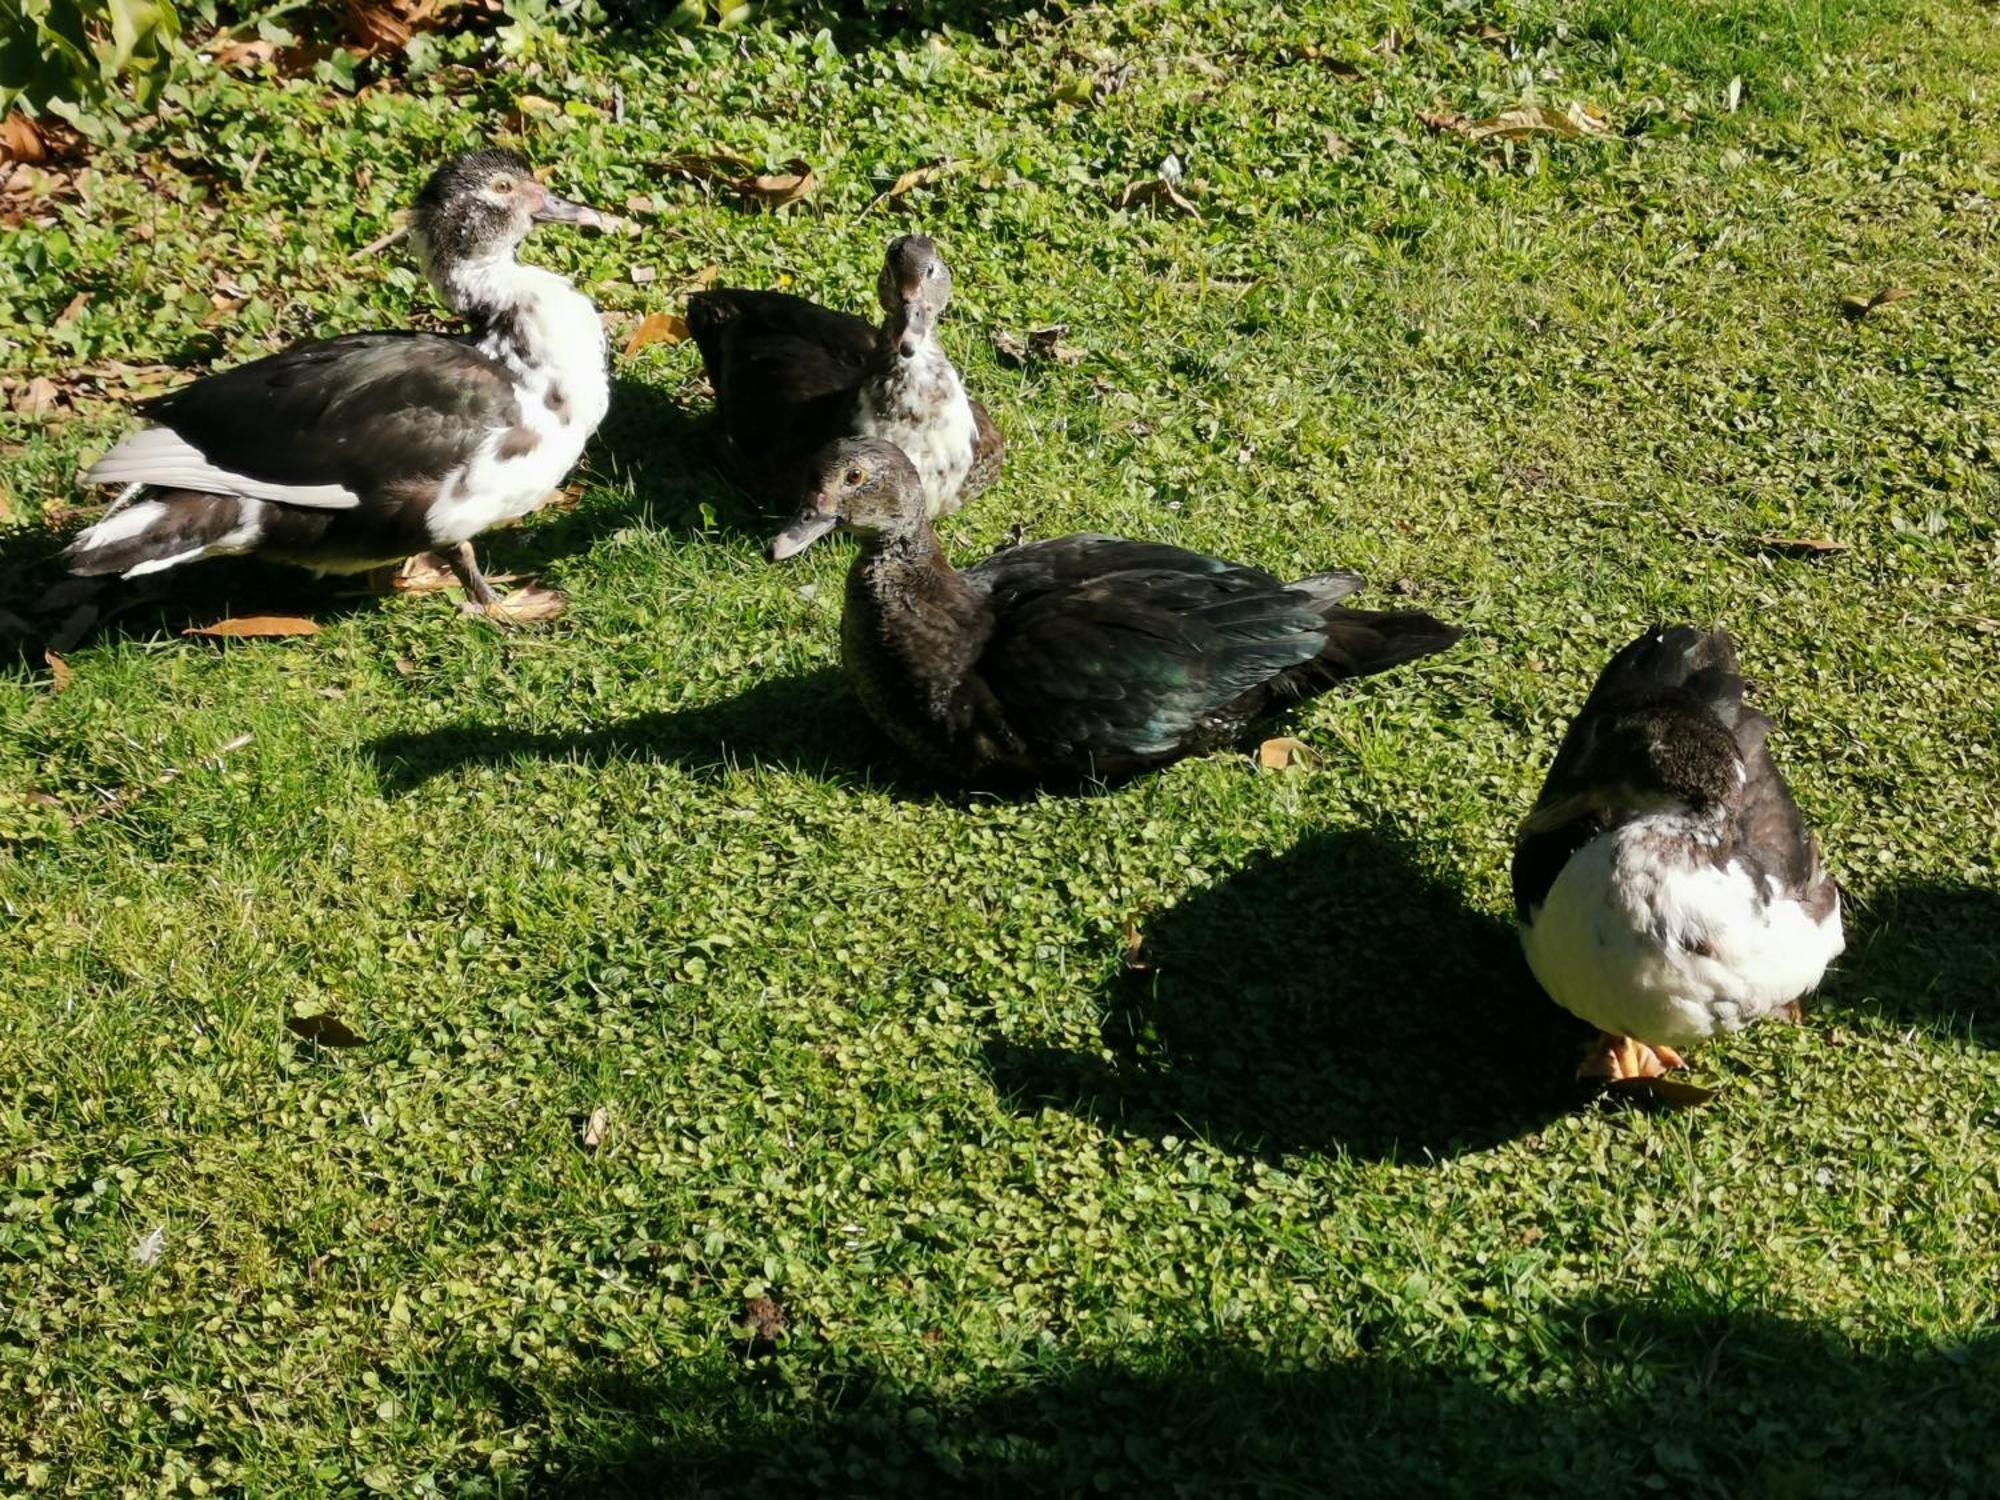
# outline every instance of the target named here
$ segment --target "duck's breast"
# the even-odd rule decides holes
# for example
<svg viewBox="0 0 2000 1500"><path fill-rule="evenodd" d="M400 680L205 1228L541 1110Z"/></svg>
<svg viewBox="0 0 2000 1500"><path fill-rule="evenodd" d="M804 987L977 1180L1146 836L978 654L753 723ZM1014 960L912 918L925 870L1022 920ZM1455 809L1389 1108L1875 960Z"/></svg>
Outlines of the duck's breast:
<svg viewBox="0 0 2000 1500"><path fill-rule="evenodd" d="M885 378L865 384L856 403L855 435L880 438L901 448L918 472L923 488L927 514L933 519L956 508L963 484L973 465L976 428L971 406L955 369L941 353L903 362Z"/></svg>
<svg viewBox="0 0 2000 1500"><path fill-rule="evenodd" d="M1571 858L1524 929L1524 949L1536 977L1559 1004L1603 1030L1673 1046L1736 1029L1782 1008L1814 988L1843 944L1838 900L1820 917L1738 857L1717 861L1697 843L1659 837L1637 824L1595 838Z"/></svg>

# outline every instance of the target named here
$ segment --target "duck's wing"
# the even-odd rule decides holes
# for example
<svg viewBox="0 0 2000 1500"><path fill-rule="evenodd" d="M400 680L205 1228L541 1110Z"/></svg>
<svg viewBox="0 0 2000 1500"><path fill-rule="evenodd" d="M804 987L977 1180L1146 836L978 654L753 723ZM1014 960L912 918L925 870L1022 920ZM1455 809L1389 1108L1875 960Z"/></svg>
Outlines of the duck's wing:
<svg viewBox="0 0 2000 1500"><path fill-rule="evenodd" d="M84 475L91 484L128 484L245 497L315 508L349 509L385 482L440 478L461 466L497 431L517 427L520 413L506 368L463 341L425 333L364 333L310 343L201 379L143 404L140 410L154 423L115 446Z"/></svg>
<svg viewBox="0 0 2000 1500"><path fill-rule="evenodd" d="M1007 547L959 574L971 585L988 594L996 610L1020 607L1035 597L1065 592L1117 574L1143 575L1149 580L1143 591L1161 602L1177 598L1194 607L1219 597L1283 589L1283 582L1257 568L1227 562L1164 543L1129 540L1095 533L1080 533Z"/></svg>
<svg viewBox="0 0 2000 1500"><path fill-rule="evenodd" d="M700 351L719 405L808 402L857 389L877 349L877 330L865 320L783 292L715 289L691 294L686 308L690 332Z"/></svg>
<svg viewBox="0 0 2000 1500"><path fill-rule="evenodd" d="M1171 565L1193 554L1105 538L1065 538L1062 544L1016 549L993 560L994 630L975 670L1016 729L1047 757L1087 759L1106 769L1181 753L1235 727L1216 720L1251 690L1316 657L1326 644L1327 629L1312 596L1283 588L1265 575L1198 557L1199 567ZM1175 553L1166 566L1128 566L1093 576L1079 569L1078 557L1094 552L1121 560Z"/></svg>
<svg viewBox="0 0 2000 1500"><path fill-rule="evenodd" d="M961 506L988 488L1001 471L1006 447L1005 439L982 405L976 401L969 401L974 423L973 462L960 488L956 503Z"/></svg>

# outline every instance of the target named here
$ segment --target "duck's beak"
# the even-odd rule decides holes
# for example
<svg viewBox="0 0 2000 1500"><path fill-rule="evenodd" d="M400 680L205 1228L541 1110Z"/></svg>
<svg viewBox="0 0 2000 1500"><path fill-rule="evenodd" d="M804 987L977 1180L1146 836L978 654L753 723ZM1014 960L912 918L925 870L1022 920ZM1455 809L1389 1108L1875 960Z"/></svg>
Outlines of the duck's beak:
<svg viewBox="0 0 2000 1500"><path fill-rule="evenodd" d="M821 511L809 502L809 506L787 527L772 540L767 550L768 559L775 562L793 557L833 530L838 523L838 515Z"/></svg>
<svg viewBox="0 0 2000 1500"><path fill-rule="evenodd" d="M542 189L540 202L531 215L534 221L574 224L583 227L602 229L611 227L607 216L597 210L566 199Z"/></svg>

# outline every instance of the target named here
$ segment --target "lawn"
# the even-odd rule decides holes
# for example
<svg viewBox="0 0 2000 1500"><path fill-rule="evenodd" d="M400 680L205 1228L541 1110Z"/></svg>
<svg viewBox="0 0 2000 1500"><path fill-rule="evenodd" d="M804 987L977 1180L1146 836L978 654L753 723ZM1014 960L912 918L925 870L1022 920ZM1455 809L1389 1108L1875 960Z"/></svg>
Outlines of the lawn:
<svg viewBox="0 0 2000 1500"><path fill-rule="evenodd" d="M439 318L402 245L366 254L438 156L490 134L522 145L565 193L626 213L632 235L540 231L527 253L585 284L624 331L704 275L867 307L884 240L921 226L955 268L944 342L1012 442L1001 481L944 532L955 556L1084 528L1166 539L1292 573L1336 565L1468 629L1451 653L1313 702L1289 725L1318 759L1275 773L1225 753L1094 794L972 798L923 785L869 729L836 669L844 542L775 568L760 551L775 526L709 470L696 351L663 341L615 358L615 402L571 499L483 545L492 565L566 590L562 619L504 633L427 594L364 599L277 569L212 564L70 648L60 685L31 633L0 656L0 1492L84 1496L936 1494L1994 1496L2000 1473L2000 11L1972 0L1156 4L989 12L936 36L896 18L686 34L619 29L364 89L212 72L1 236L0 603L16 610L49 580L83 465L125 430L130 396L312 333ZM1693 1055L1713 1104L1658 1112L1578 1096L1573 1031L1539 999L1512 938L1506 858L1565 723L1611 649L1659 619L1728 624L1777 728L1772 742L1849 895L1849 947L1800 1027L1765 1027ZM812 196L772 213L661 165L713 147L816 171ZM1475 141L1464 126L1521 103L1587 107L1608 129ZM316 637L217 644L180 627L273 610L312 614ZM992 338L1058 325L1073 359L1003 357ZM1142 191L1172 153L1195 215Z"/></svg>

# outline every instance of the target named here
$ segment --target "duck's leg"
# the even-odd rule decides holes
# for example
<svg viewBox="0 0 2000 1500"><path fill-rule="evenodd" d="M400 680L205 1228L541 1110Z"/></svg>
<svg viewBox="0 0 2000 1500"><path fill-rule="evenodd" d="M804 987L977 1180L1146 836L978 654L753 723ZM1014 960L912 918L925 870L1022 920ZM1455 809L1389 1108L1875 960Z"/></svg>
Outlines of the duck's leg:
<svg viewBox="0 0 2000 1500"><path fill-rule="evenodd" d="M1589 1048L1577 1071L1577 1078L1588 1080L1617 1081L1622 1079L1658 1077L1671 1069L1685 1068L1685 1060L1674 1050L1665 1046L1648 1045L1633 1038L1602 1031Z"/></svg>
<svg viewBox="0 0 2000 1500"><path fill-rule="evenodd" d="M478 567L471 540L465 540L445 554L450 566L466 590L467 600L462 607L471 613L491 613L499 603L499 598Z"/></svg>

